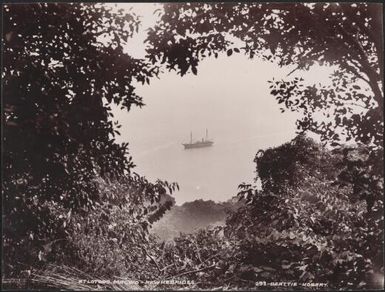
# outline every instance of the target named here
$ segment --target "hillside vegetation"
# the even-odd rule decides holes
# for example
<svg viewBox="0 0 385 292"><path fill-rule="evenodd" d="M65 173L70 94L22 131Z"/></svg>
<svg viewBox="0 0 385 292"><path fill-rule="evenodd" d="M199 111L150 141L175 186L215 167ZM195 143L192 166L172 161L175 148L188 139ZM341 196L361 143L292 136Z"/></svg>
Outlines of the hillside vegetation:
<svg viewBox="0 0 385 292"><path fill-rule="evenodd" d="M150 231L150 232L154 234L161 240L170 240L182 233L191 233L207 227L222 226L225 224L226 218L229 212L237 209L240 205L235 198L222 203L216 203L210 200L206 201L200 199L191 202L187 202L180 206L175 205L158 221L154 223Z"/></svg>
<svg viewBox="0 0 385 292"><path fill-rule="evenodd" d="M382 181L378 181L373 199L364 200L365 192L357 179L349 181L349 177L356 175L368 166L365 161L372 161L371 170L382 164L381 156L371 156L365 148L347 147L337 151L331 151L301 135L291 141L278 147L259 152L256 157L258 177L262 182L262 191L251 185L242 184L238 197L242 205L232 210L223 225L201 229L197 231L176 236L172 241L158 241L151 236L145 241L135 240L129 245L122 245L122 233L114 233L128 224L127 219L115 212L110 215L110 223L98 220L93 228L109 230L101 237L97 231L86 238L83 232L77 235L73 242L79 251L79 259L75 264L78 268L91 274L110 278L116 276L132 279L143 279L142 286L126 286L114 289L126 289L141 288L146 289L183 288L187 285L164 285L146 286L147 280L172 279L190 281L195 284L187 288L202 289L250 289L267 282L282 281L300 283L320 283L329 289L338 289L347 287L376 289L381 287L383 233L383 205L381 199ZM173 222L180 210L190 210L188 214L203 215L201 220L192 221L186 228L223 217L223 205L199 200L179 206L165 222ZM208 217L206 211L218 209L217 214ZM183 226L193 217L187 216L178 226ZM343 183L336 179L339 175L345 178ZM56 274L51 270L46 270L47 275ZM49 284L57 286L51 278Z"/></svg>

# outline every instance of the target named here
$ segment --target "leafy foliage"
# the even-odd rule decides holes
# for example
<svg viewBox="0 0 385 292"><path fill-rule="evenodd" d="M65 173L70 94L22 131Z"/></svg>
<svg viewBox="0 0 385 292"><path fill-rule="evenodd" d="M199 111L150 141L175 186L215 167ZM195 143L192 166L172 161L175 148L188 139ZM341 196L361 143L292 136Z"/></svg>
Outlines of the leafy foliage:
<svg viewBox="0 0 385 292"><path fill-rule="evenodd" d="M350 147L346 147L342 149L343 159L339 166L343 166L343 170L338 174L338 178L335 183L340 186L344 186L350 183L353 187L352 200L365 200L367 203L367 208L368 212L372 211L376 212L378 211L375 205L380 204L383 198L382 199L384 181L383 162L383 152L379 150L371 150L365 147L358 147L354 148Z"/></svg>
<svg viewBox="0 0 385 292"><path fill-rule="evenodd" d="M184 76L190 69L196 75L198 62L209 55L217 57L219 52L226 52L227 56L242 52L252 58L257 56L266 60L277 62L280 66L295 65L297 70L308 70L314 65L334 65L336 69L332 81L332 85L322 85L306 86L299 78L271 82L271 94L288 109L303 112L303 118L297 122L299 130L310 130L320 134L324 141L342 141L337 132L344 131L347 138L367 143L382 144L383 121L383 101L382 82L383 70L382 13L378 4L360 3L235 3L190 3L176 4L164 4L164 11L157 26L149 31L148 41L151 46L148 50L148 58L153 62L167 62L167 68L177 70ZM238 41L231 41L234 36Z"/></svg>
<svg viewBox="0 0 385 292"><path fill-rule="evenodd" d="M54 272L46 263L58 263L71 281L75 279L73 272L85 277L124 277L146 280L165 278L195 280L194 288L227 289L255 288L255 281L273 281L326 282L330 288L380 288L375 278L383 272L383 149L382 144L383 120L382 63L381 14L376 4L282 3L185 3L181 4L165 4L160 22L148 32L148 61L131 58L123 52L123 46L138 28L139 22L136 16L95 4L32 4L3 6L4 90L3 182L4 222L3 236L5 273L9 276L17 275L22 269L41 268L45 271L40 283L71 288L62 276L50 277ZM337 68L328 86L305 86L299 78L270 82L271 94L287 109L303 111L304 118L298 122L298 128L318 133L333 146L340 146L332 151L301 135L292 141L279 147L258 152L255 160L262 189L250 184L241 184L238 196L243 205L228 217L225 225L179 236L172 240L159 243L149 233L149 228L168 211L173 203L169 196L178 186L160 181L152 183L132 171L134 165L128 155L128 144L117 144L114 139L119 125L112 121L111 104L127 109L143 105L142 99L134 93L133 81L146 82L158 74L159 62L183 75L190 70L196 75L198 62L204 57L224 53L228 56L242 52L252 58L256 56L284 65L296 65L298 70L307 70L315 64L333 65ZM357 145L344 147L342 137L353 140ZM228 36L238 38L243 46L231 42ZM323 122L316 121L321 115Z"/></svg>
<svg viewBox="0 0 385 292"><path fill-rule="evenodd" d="M201 230L191 234L182 234L172 240L157 243L150 238L146 242L136 239L120 246L121 238L116 234L125 234L127 224L131 224L128 230L135 230L140 238L140 226L126 221L118 215L123 210L110 211L110 222L101 218L94 221L92 230L74 233L78 238L73 242L82 243L82 251L87 251L86 261L93 264L89 271L103 269L102 275L136 276L140 279L190 280L195 282L189 289L252 289L257 282L270 282L325 283L329 289L377 289L381 287L380 276L383 272L383 201L378 199L368 210L368 204L356 197L357 189L356 181L349 181L349 176L345 175L345 181L337 178L338 174L352 173L352 162L357 168L357 161L367 161L365 148L348 147L341 151L327 149L301 134L290 142L257 154L256 158L258 175L262 182L262 189L244 183L237 197L245 203L230 214L225 225ZM167 289L171 286L158 284L154 286L142 286L143 289ZM92 256L91 250L104 253L112 252L108 257ZM172 285L173 289L187 287L181 284ZM101 234L95 233L99 229L106 229ZM130 259L124 267L124 259ZM291 176L300 178L291 181ZM95 226L96 221L104 226ZM111 267L110 272L104 267ZM101 252L107 247L108 251Z"/></svg>
<svg viewBox="0 0 385 292"><path fill-rule="evenodd" d="M274 274L279 279L291 280L295 279L324 281L335 287L365 287L372 285L374 270L379 271L383 265L382 258L383 203L381 199L376 200L374 210L367 204L366 208L362 201L353 199L357 188L355 180L343 185L337 184L335 179L336 175L341 174L341 168L350 168L345 153L332 153L301 135L290 143L266 151L266 155L257 156L256 161L263 188L261 191L253 189L254 195L247 199L249 205L229 220L233 236L240 239L250 250L249 259L256 259L251 263L259 268L256 277L260 280L268 280ZM259 265L266 265L272 269L268 276ZM251 186L243 186L242 195L249 190ZM290 176L299 177L296 181L289 180ZM276 184L283 185L284 189L276 188ZM378 185L378 191L382 191L382 185Z"/></svg>
<svg viewBox="0 0 385 292"><path fill-rule="evenodd" d="M68 263L96 277L128 277L134 279L150 278L153 274L147 253L147 250L156 243L148 233L155 215L170 208L169 200L163 200L163 196L166 195L167 188L171 187L171 192L175 189L175 185L159 181L155 184L150 183L143 178L136 175L135 176L110 183L100 182L101 192L105 198L93 211L88 212L86 218L82 216L77 216L71 220L71 233L70 240L78 252L76 261Z"/></svg>
<svg viewBox="0 0 385 292"><path fill-rule="evenodd" d="M6 271L19 270L15 265L35 262L37 258L34 250L53 240L64 238L68 235L66 221L57 215L61 212L62 217L91 208L103 198L96 181L99 177L113 179L130 174L133 164L128 155L128 144L117 144L114 139L119 125L113 123L110 104L114 103L128 110L132 105L143 106L141 98L134 93L133 81L145 82L157 72L156 68L123 53L123 46L138 28L139 22L137 16L120 11L114 11L102 5L90 4L43 4L3 5L3 97L4 113L2 123L4 127L3 144L4 148L3 177L2 186L4 197L4 232L3 237ZM144 188L151 187L146 181L135 181Z"/></svg>
<svg viewBox="0 0 385 292"><path fill-rule="evenodd" d="M193 272L185 277L197 280L197 288L212 289L219 287L229 289L247 289L255 287L256 282L278 282L283 281L305 283L313 282L326 283L329 288L346 289L379 288L378 276L383 272L383 256L382 252L383 238L383 204L381 200L376 201L374 209L369 212L363 201L354 199L355 182L346 182L344 186L336 184L335 178L342 168L349 167L344 153L333 153L304 136L299 136L292 141L276 148L260 152L256 158L258 174L262 182L262 190L249 185L242 185L238 197L247 203L228 217L226 226L191 236L183 236L175 240L174 256L191 254L184 263L196 263L188 269ZM194 242L206 242L211 249L211 255L217 259L211 268L200 274L198 256L200 249ZM291 181L292 176L300 178ZM186 238L190 247L186 246Z"/></svg>
<svg viewBox="0 0 385 292"><path fill-rule="evenodd" d="M277 148L264 150L260 150L257 154L255 160L257 167L257 171L258 177L261 181L263 190L267 192L278 193L286 192L287 188L296 186L300 184L306 176L313 175L317 175L321 179L329 179L333 178L336 172L332 165L324 163L332 158L330 153L324 150L321 146L311 142L305 135L301 134L292 141L284 144ZM243 188L246 186L240 186Z"/></svg>

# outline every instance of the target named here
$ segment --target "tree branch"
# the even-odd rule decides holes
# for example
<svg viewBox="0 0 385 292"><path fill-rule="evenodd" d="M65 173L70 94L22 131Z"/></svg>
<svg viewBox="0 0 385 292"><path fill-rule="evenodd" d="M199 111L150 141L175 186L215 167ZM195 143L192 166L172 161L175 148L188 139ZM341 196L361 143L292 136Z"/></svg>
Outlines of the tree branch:
<svg viewBox="0 0 385 292"><path fill-rule="evenodd" d="M358 78L363 80L364 81L370 86L370 81L359 73L359 69L355 67L355 66L352 61L351 63L353 64L351 66L348 62L350 61L346 61L346 63L342 66L344 66L353 74Z"/></svg>
<svg viewBox="0 0 385 292"><path fill-rule="evenodd" d="M341 5L342 8L345 14L352 18L355 22L360 30L364 32L367 36L373 43L375 47L379 65L380 73L381 77L383 77L383 66L382 68L383 62L383 41L382 37L383 27L382 20L383 18L381 12L379 12L377 8L372 8L372 11L368 11L372 19L371 24L371 29L362 22L362 18L358 18L356 14L352 13L349 13L349 11L345 5Z"/></svg>
<svg viewBox="0 0 385 292"><path fill-rule="evenodd" d="M171 263L173 264L170 264L166 266L161 269L162 273L164 271L168 268L174 265L175 265L175 263Z"/></svg>
<svg viewBox="0 0 385 292"><path fill-rule="evenodd" d="M383 98L381 90L378 84L378 81L381 81L381 77L372 67L368 59L365 51L358 39L347 32L344 27L340 25L339 29L342 34L349 44L353 46L358 52L360 59L359 61L362 65L362 71L368 76L369 80L369 84L374 94L374 99L378 104L380 110L383 111Z"/></svg>
<svg viewBox="0 0 385 292"><path fill-rule="evenodd" d="M156 262L154 258L149 255L145 248L142 247L142 249L146 256L148 256L153 263L155 264L159 272L161 273L162 271L159 267L158 263Z"/></svg>
<svg viewBox="0 0 385 292"><path fill-rule="evenodd" d="M289 76L300 68L299 67L298 65L296 68L289 72L286 76Z"/></svg>
<svg viewBox="0 0 385 292"><path fill-rule="evenodd" d="M219 252L209 257L202 262L202 264L214 258L219 255L222 251Z"/></svg>
<svg viewBox="0 0 385 292"><path fill-rule="evenodd" d="M199 248L196 242L193 243L195 244L198 257L200 263L202 263L201 255L199 249Z"/></svg>
<svg viewBox="0 0 385 292"><path fill-rule="evenodd" d="M203 271L210 269L215 267L214 263L213 265L196 270L190 271L189 271L175 275L171 276L165 279L167 280L173 278L182 276L190 274L192 274Z"/></svg>

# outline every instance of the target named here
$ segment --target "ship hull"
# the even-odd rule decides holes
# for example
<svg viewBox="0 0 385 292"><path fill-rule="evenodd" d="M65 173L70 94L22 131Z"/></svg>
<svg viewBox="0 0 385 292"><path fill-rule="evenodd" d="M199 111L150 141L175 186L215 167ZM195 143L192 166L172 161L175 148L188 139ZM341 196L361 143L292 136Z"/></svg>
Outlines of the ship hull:
<svg viewBox="0 0 385 292"><path fill-rule="evenodd" d="M209 141L204 141L206 142L201 142L186 144L181 144L183 145L185 149L191 149L200 148L209 147L213 145L213 142Z"/></svg>

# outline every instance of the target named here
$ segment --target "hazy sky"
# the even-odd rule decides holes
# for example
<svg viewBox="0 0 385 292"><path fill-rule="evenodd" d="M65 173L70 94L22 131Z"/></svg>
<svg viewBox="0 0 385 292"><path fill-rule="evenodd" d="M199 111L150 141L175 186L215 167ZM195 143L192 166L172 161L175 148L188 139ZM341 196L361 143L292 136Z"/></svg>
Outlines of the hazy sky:
<svg viewBox="0 0 385 292"><path fill-rule="evenodd" d="M194 76L191 72L182 78L174 72L166 72L156 79L151 80L151 85L145 85L137 84L137 91L143 98L147 106L141 109L134 108L129 114L116 112L117 116L121 122L128 124L132 120L139 126L141 122L148 123L147 116L159 122L150 126L155 127L169 119L193 120L189 128L194 129L197 118L204 121L209 116L219 121L226 119L232 122L236 125L240 123L257 123L266 127L269 132L285 132L293 129L292 123L298 116L294 114L281 114L277 103L269 93L267 80L285 78L294 67L279 68L276 64L255 59L251 60L241 54L235 54L229 58L223 54L216 59L214 57L203 60L198 67L198 76ZM135 4L126 3L122 4L109 4L115 5L119 8L130 9L141 16L142 28L136 36L128 42L126 52L135 57L142 58L145 54L145 47L144 40L146 36L145 31L148 27L154 25L157 19L153 12L160 5L143 3ZM310 83L327 80L331 70L330 68L317 68L310 71L305 77Z"/></svg>
<svg viewBox="0 0 385 292"><path fill-rule="evenodd" d="M237 185L244 181L250 182L255 176L253 159L255 154L259 149L276 146L288 141L295 136L295 124L298 114L290 112L281 113L277 101L269 93L267 80L284 78L293 68L280 68L275 64L257 59L251 60L241 54L233 54L230 58L222 54L217 58L207 58L198 65L198 75L188 74L182 77L173 72L164 72L159 79L154 78L149 85L137 85L137 93L143 97L146 106L141 109L135 107L128 113L114 108L115 118L122 124L121 135L117 140L129 142L130 152L137 166L136 171L152 180L159 178L181 183L181 192L175 196L178 204L198 198L210 199L221 201L228 199L235 194ZM134 9L139 15L143 15L143 30L127 45L127 52L136 57L144 57L144 29L154 24L156 20L151 11L157 6L153 4L135 4ZM209 131L209 136L215 141L211 150L200 150L186 151L181 144L189 140L190 131L194 132L194 140L202 138L207 127ZM331 70L327 68L316 68L304 76L310 83L326 79ZM123 4L127 8L134 4Z"/></svg>
<svg viewBox="0 0 385 292"><path fill-rule="evenodd" d="M241 54L230 58L223 56L217 59L213 58L204 60L198 68L198 75L189 74L181 77L174 72L163 73L159 79L153 79L150 85L138 86L137 91L144 99L146 106L141 109L135 108L128 114L119 111L116 116L123 125L123 136L129 137L129 132L134 133L144 127L149 127L156 132L158 128L162 128L165 123L171 132L183 134L182 138L189 138L190 129L195 135L204 133L205 128L210 128L210 124L228 124L240 132L248 125L253 124L259 127L261 132L249 134L258 135L270 133L293 131L293 123L297 116L290 113L282 115L276 101L269 93L267 81L273 77L283 76L290 70L280 69L273 64L257 60L251 61Z"/></svg>

